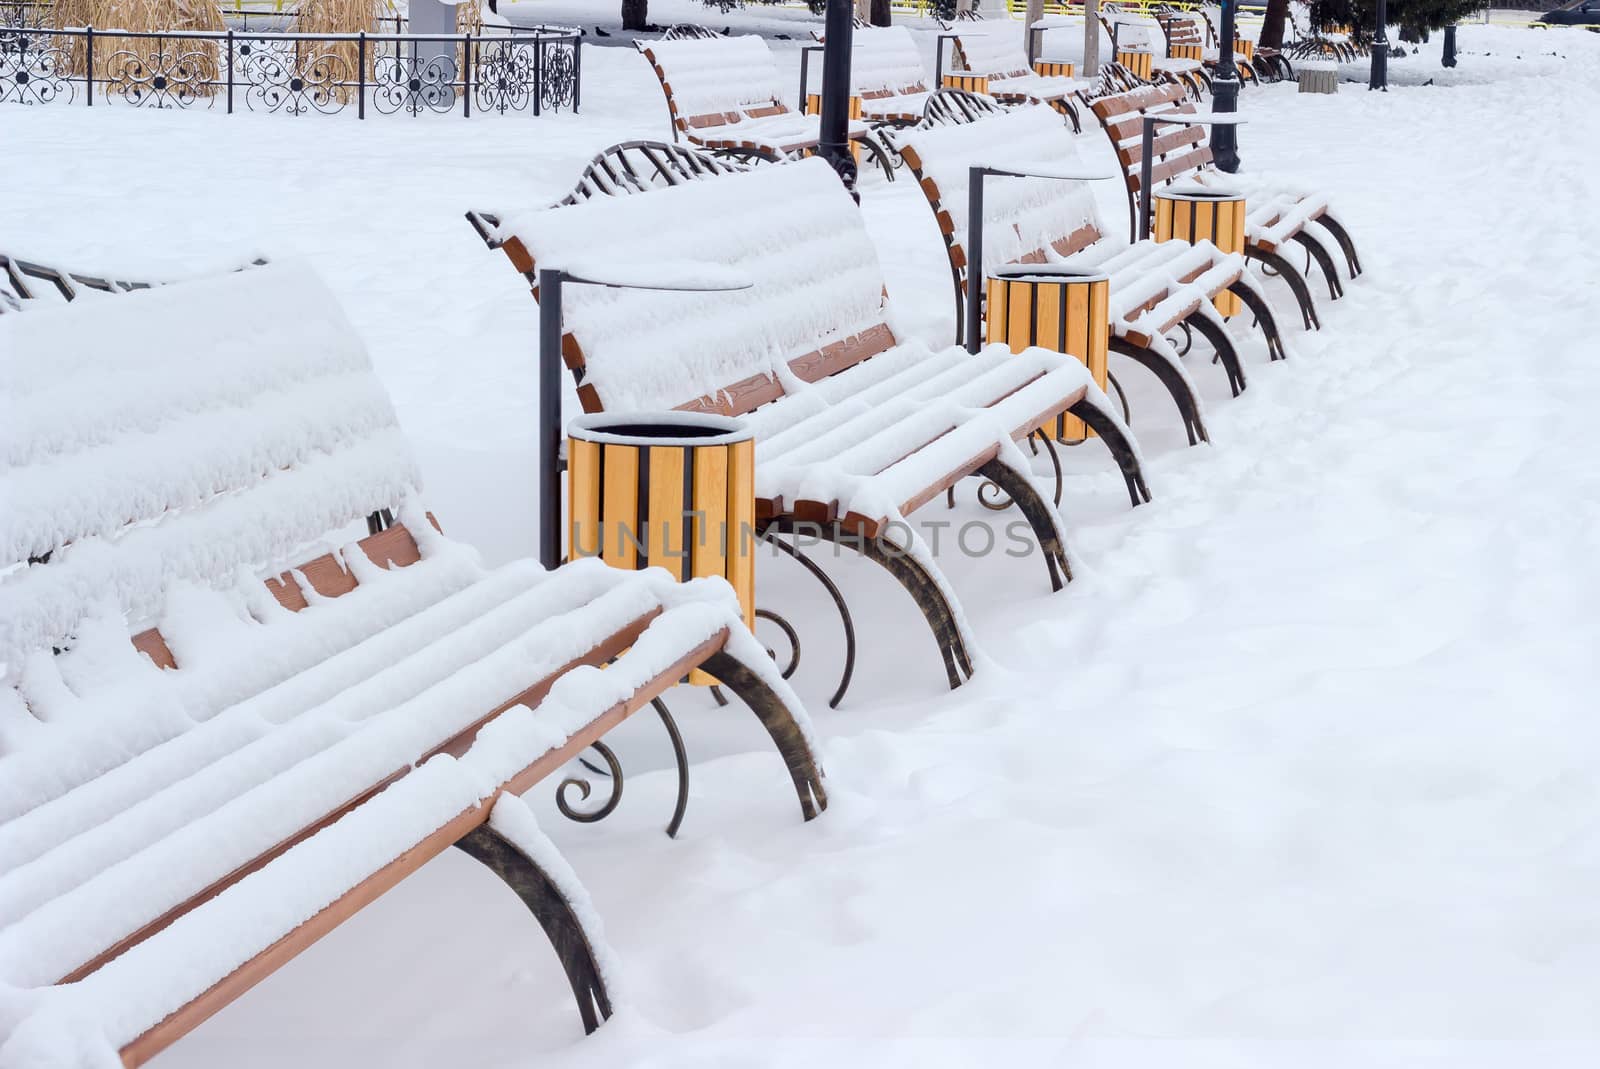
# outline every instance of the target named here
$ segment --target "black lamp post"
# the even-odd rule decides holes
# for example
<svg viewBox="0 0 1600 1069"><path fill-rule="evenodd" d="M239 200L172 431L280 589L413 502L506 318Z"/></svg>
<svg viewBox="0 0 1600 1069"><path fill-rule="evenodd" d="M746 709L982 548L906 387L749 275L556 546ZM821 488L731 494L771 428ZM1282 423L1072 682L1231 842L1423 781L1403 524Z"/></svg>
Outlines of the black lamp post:
<svg viewBox="0 0 1600 1069"><path fill-rule="evenodd" d="M849 0L827 0L825 15L823 69L818 154L832 166L847 188L854 192L858 168L850 150L848 130L854 7Z"/></svg>
<svg viewBox="0 0 1600 1069"><path fill-rule="evenodd" d="M1235 59L1235 12L1237 0L1221 0L1221 32L1220 53L1213 86L1213 112L1219 114L1236 112L1240 78ZM1215 164L1220 170L1230 173L1238 172L1239 162L1235 130L1232 125L1220 125L1212 131L1211 146Z"/></svg>
<svg viewBox="0 0 1600 1069"><path fill-rule="evenodd" d="M1369 85L1369 90L1387 90L1387 64L1389 47L1386 34L1387 13L1386 8L1386 0L1376 0L1376 17L1375 38L1372 46Z"/></svg>

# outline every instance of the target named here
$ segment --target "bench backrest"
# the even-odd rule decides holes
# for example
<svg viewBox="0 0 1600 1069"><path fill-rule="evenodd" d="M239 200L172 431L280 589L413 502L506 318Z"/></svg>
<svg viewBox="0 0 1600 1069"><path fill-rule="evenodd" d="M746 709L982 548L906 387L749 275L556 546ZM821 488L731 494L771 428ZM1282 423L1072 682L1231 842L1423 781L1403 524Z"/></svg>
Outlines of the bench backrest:
<svg viewBox="0 0 1600 1069"><path fill-rule="evenodd" d="M925 92L927 88L922 58L914 38L905 26L867 28L854 31L851 76L854 92L869 97Z"/></svg>
<svg viewBox="0 0 1600 1069"><path fill-rule="evenodd" d="M859 209L825 161L810 157L792 164L756 168L621 197L594 198L578 204L501 217L490 242L502 246L516 267L535 281L540 264L599 278L626 271L623 281L684 283L706 266L745 279L755 285L730 292L666 292L581 285L565 286L563 355L579 380L578 396L586 412L684 408L738 415L782 396L790 376L815 382L894 345L894 335L887 324L883 273Z"/></svg>
<svg viewBox="0 0 1600 1069"><path fill-rule="evenodd" d="M1020 34L1008 26L1004 32L961 32L956 37L957 58L966 72L989 77L1013 77L1032 73L1024 51Z"/></svg>
<svg viewBox="0 0 1600 1069"><path fill-rule="evenodd" d="M1181 48L1203 48L1205 44L1205 34L1200 24L1192 16L1181 14L1165 14L1156 17L1165 35L1169 50L1175 51Z"/></svg>
<svg viewBox="0 0 1600 1069"><path fill-rule="evenodd" d="M901 136L900 152L919 180L945 238L959 291L966 277L969 167L983 165L1036 171L1041 165L1072 166L1078 157L1075 144L1061 116L1048 106L1032 106L984 117L969 123L911 129ZM983 270L986 274L1007 263L1046 261L1046 247L1068 256L1098 241L1102 235L1098 211L1088 184L1057 179L991 178L985 181Z"/></svg>
<svg viewBox="0 0 1600 1069"><path fill-rule="evenodd" d="M1109 137L1124 175L1131 213L1140 188L1143 153L1143 115L1192 112L1196 110L1179 83L1142 87L1123 93L1098 98L1090 106ZM1205 127L1195 124L1157 127L1152 143L1153 156L1152 185L1159 185L1190 174L1213 161Z"/></svg>
<svg viewBox="0 0 1600 1069"><path fill-rule="evenodd" d="M768 45L757 35L655 41L642 49L662 85L676 130L682 132L737 123L744 119L782 113L788 110L782 102L779 70Z"/></svg>
<svg viewBox="0 0 1600 1069"><path fill-rule="evenodd" d="M325 287L304 267L274 265L96 302L91 313L69 307L6 318L0 338L0 499L0 667L13 685L29 662L75 644L81 630L113 617L138 632L157 620L175 583L234 591L243 572L258 578L276 574L350 538L342 533L370 514L394 508L419 484L414 461L360 341ZM164 653L154 645L146 650L160 663Z"/></svg>

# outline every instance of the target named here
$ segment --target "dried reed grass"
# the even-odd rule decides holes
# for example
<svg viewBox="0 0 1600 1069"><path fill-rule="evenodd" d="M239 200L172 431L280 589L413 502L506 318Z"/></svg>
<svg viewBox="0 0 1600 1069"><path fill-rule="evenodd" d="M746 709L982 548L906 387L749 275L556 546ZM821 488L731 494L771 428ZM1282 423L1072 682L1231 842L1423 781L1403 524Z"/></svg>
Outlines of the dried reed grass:
<svg viewBox="0 0 1600 1069"><path fill-rule="evenodd" d="M374 31L386 5L385 0L302 0L290 32L310 34L341 34ZM299 47L298 65L301 75L312 81L357 81L360 53L357 41L342 42L306 42ZM377 49L368 45L366 80L372 81ZM353 86L341 86L333 91L339 100L346 103L356 91Z"/></svg>
<svg viewBox="0 0 1600 1069"><path fill-rule="evenodd" d="M116 36L115 31L146 32L194 31L222 32L228 29L219 6L212 0L56 0L51 9L55 28L92 26L97 30L94 77L122 85L148 85L158 75L171 92L190 92L201 97L214 94L219 74L217 41L193 38L142 39ZM87 43L81 36L59 40L73 72L81 77L87 73Z"/></svg>

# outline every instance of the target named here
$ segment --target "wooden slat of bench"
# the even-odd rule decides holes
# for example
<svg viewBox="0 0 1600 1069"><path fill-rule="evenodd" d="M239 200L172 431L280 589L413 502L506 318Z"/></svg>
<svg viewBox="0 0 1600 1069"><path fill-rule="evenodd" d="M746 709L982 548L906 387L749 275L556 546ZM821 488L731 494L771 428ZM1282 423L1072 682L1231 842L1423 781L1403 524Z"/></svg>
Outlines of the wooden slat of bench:
<svg viewBox="0 0 1600 1069"><path fill-rule="evenodd" d="M84 978L127 950L157 934L178 919L337 820L410 771L411 765L396 771L318 820L169 910L63 977L58 983L71 983ZM583 665L603 665L626 650L661 612L657 609L643 615L580 657L567 663L485 714L461 732L432 749L416 763L442 753L458 756L466 752L479 731L496 716L519 704L534 706L544 698L555 681L568 671Z"/></svg>
<svg viewBox="0 0 1600 1069"><path fill-rule="evenodd" d="M1212 161L1211 151L1208 145L1177 157L1161 161L1153 165L1151 174L1152 188L1180 175L1200 168ZM1142 181L1142 175L1136 171L1128 175L1128 184L1130 191L1138 192Z"/></svg>
<svg viewBox="0 0 1600 1069"><path fill-rule="evenodd" d="M500 793L520 794L576 757L608 731L682 679L693 668L724 647L729 634L725 628L690 651L624 701L603 712L560 747L549 752L507 780L482 804L463 811L418 843L181 1008L128 1044L120 1053L127 1069L141 1066L235 1000L487 820Z"/></svg>
<svg viewBox="0 0 1600 1069"><path fill-rule="evenodd" d="M382 568L410 566L421 558L413 536L403 525L397 524L364 539L359 544L371 559ZM298 568L317 593L329 598L339 597L357 586L354 576L343 569L331 554L326 554ZM150 628L131 637L134 647L148 657L160 668L177 668L176 660L157 628ZM307 600L291 573L287 573L265 580L266 588L284 608L297 612L307 607ZM437 525L430 513L429 520Z"/></svg>
<svg viewBox="0 0 1600 1069"><path fill-rule="evenodd" d="M1163 157L1174 151L1203 141L1206 136L1204 130L1194 124L1169 128L1163 132L1158 132L1152 140L1151 146L1153 157ZM1141 164L1143 155L1143 143L1141 138L1118 145L1116 150L1119 159L1125 166L1136 167Z"/></svg>

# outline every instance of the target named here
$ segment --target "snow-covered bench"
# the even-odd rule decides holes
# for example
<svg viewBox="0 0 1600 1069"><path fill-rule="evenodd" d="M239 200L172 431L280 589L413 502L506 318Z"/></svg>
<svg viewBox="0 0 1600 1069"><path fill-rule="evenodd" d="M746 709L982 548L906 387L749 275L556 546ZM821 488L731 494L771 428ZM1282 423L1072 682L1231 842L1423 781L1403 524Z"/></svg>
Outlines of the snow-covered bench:
<svg viewBox="0 0 1600 1069"><path fill-rule="evenodd" d="M1158 126L1153 141L1152 185L1186 181L1242 193L1247 197L1246 255L1264 262L1281 275L1294 291L1308 328L1318 323L1309 289L1302 275L1278 251L1290 241L1302 246L1321 268L1333 299L1343 294L1342 284L1328 243L1307 228L1315 222L1343 255L1352 278L1362 271L1357 253L1346 228L1333 216L1326 194L1288 189L1235 174L1223 174L1212 169L1212 153L1204 125ZM1090 106L1108 136L1125 177L1130 216L1130 234L1137 230L1137 200L1140 192L1144 116L1194 112L1175 86L1147 88L1094 100Z"/></svg>
<svg viewBox="0 0 1600 1069"><path fill-rule="evenodd" d="M656 74L667 100L675 136L723 156L774 161L799 158L815 150L820 140L820 117L791 110L783 101L778 66L766 42L757 35L656 41L639 47ZM892 161L871 137L868 125L852 119L847 127L850 140L869 151L888 177L892 178Z"/></svg>
<svg viewBox="0 0 1600 1069"><path fill-rule="evenodd" d="M326 289L302 267L277 265L0 320L5 417L0 427L0 785L0 1064L10 1069L79 1069L148 1060L452 844L483 862L524 900L551 939L590 1030L609 1012L602 953L583 893L519 797L698 665L745 698L779 746L808 820L827 804L797 702L741 621L732 591L719 581L678 586L658 572L623 573L586 561L548 573L528 561L486 570L469 548L443 538L419 509L415 463L360 342Z"/></svg>
<svg viewBox="0 0 1600 1069"><path fill-rule="evenodd" d="M1070 577L1063 520L1036 487L1016 441L1063 411L1089 422L1116 456L1135 504L1148 498L1135 449L1107 399L1077 361L1034 348L1015 356L999 345L974 355L956 347L937 351L898 337L888 313L883 274L859 208L821 160L803 160L626 196L478 220L478 224L536 288L539 266L583 265L592 274L611 262L637 276L684 277L687 271L730 268L754 284L738 292L692 293L578 287L565 294L563 349L585 411L684 409L746 416L756 433L756 513L759 527L778 533L802 528L856 550L889 570L916 600L934 633L953 687L972 673L971 636L929 548L904 518L969 475L989 477L1017 502L1038 537L1054 588Z"/></svg>
<svg viewBox="0 0 1600 1069"><path fill-rule="evenodd" d="M1079 127L1075 95L1085 84L1068 76L1038 74L1026 56L1020 36L1009 25L1001 29L964 30L953 33L953 58L958 65L954 74L943 81L952 87L991 95L1003 103L1023 104L1038 103L1048 104L1071 121L1075 129Z"/></svg>
<svg viewBox="0 0 1600 1069"><path fill-rule="evenodd" d="M1206 438L1199 402L1177 351L1165 336L1176 329L1195 329L1211 343L1223 363L1235 395L1245 387L1243 368L1212 299L1225 291L1237 294L1255 315L1275 359L1283 354L1275 319L1240 255L1220 252L1209 240L1197 243L1141 241L1122 248L1107 240L1092 193L1084 182L1042 178L998 178L985 185L982 278L1009 264L1058 262L1100 270L1110 275L1111 349L1135 360L1157 375L1179 407L1191 444ZM902 137L899 149L927 198L946 241L959 307L971 278L967 252L969 167L990 166L1027 174L1080 167L1072 138L1051 111L1035 106L980 118L973 122L914 129Z"/></svg>
<svg viewBox="0 0 1600 1069"><path fill-rule="evenodd" d="M869 27L853 30L851 74L852 93L861 99L861 118L868 122L899 126L911 125L921 120L930 92L919 49L909 30L905 26Z"/></svg>
<svg viewBox="0 0 1600 1069"><path fill-rule="evenodd" d="M1210 88L1202 57L1184 52L1174 52L1169 48L1165 25L1157 17L1114 12L1101 12L1100 18L1107 35L1112 38L1115 55L1128 51L1147 53L1150 57L1150 82L1175 84L1182 87L1197 100ZM1181 24L1194 25L1180 17Z"/></svg>

